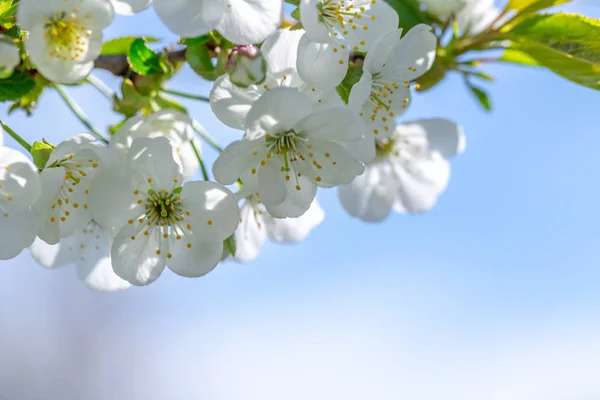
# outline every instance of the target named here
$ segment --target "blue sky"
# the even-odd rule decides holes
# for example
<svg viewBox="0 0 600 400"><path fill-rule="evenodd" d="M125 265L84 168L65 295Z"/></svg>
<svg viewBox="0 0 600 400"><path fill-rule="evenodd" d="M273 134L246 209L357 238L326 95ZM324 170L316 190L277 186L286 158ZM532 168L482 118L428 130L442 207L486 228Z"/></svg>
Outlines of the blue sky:
<svg viewBox="0 0 600 400"><path fill-rule="evenodd" d="M597 156L600 94L568 82L547 71L492 65L487 70L499 79L489 87L494 104L494 113L482 113L456 77L451 77L430 92L417 96L403 120L444 116L462 124L468 139L467 151L452 161L452 178L448 189L432 212L415 216L394 215L382 224L369 225L350 218L338 204L335 189L318 193L327 218L304 243L296 246L267 245L258 260L249 264L225 263L203 279L187 280L167 272L153 285L110 295L92 293L79 283L72 268L49 272L34 264L27 253L0 265L4 273L0 288L0 394L19 399L195 399L353 399L468 400L584 400L600 398L600 383L595 372L600 369L600 269L597 265L600 217L598 211L600 160ZM47 91L33 119L16 112L6 122L30 141L44 137L56 141L84 131L55 94ZM131 19L119 18L107 32L108 37L145 33L172 39L150 10ZM69 90L99 128L118 121L106 100L88 87ZM224 145L240 134L221 125L203 103L187 103L191 113ZM186 69L172 81L172 88L206 94L210 87ZM600 9L589 5L572 8L598 18ZM116 88L116 81L102 71L96 75ZM211 161L217 155L206 148L205 155Z"/></svg>

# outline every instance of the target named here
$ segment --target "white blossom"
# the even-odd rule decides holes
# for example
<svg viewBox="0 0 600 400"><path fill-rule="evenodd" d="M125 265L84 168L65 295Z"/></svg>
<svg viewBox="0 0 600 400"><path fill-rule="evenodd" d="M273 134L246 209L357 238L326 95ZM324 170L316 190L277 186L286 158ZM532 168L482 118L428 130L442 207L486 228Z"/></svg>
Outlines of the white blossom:
<svg viewBox="0 0 600 400"><path fill-rule="evenodd" d="M122 126L111 138L109 147L113 149L125 157L132 143L136 138L145 137L151 138L160 137L167 137L178 155L183 167L183 173L184 179L188 179L195 175L199 168L199 164L192 143L199 152L201 148L201 143L195 136L193 126L193 122L188 115L176 110L170 109L165 109L152 114L148 116L139 116L133 117L126 121Z"/></svg>
<svg viewBox="0 0 600 400"><path fill-rule="evenodd" d="M212 182L187 182L182 186L183 176L180 161L166 137L152 138L139 138L133 141L126 161L120 162L100 172L94 181L90 190L90 205L94 220L105 229L115 233L111 251L113 270L118 276L134 285L148 285L159 277L166 265L177 274L187 277L199 277L211 271L220 260L223 253L223 241L233 234L239 222L239 210L235 197L227 188Z"/></svg>
<svg viewBox="0 0 600 400"><path fill-rule="evenodd" d="M142 11L148 8L152 4L152 0L109 0L113 6L116 13L122 15L132 15Z"/></svg>
<svg viewBox="0 0 600 400"><path fill-rule="evenodd" d="M99 56L102 45L102 29L110 25L114 17L114 9L108 0L21 0L17 13L17 21L20 27L28 31L25 46L31 60L41 74L51 81L62 83L76 83L85 78L91 71L94 65L94 60Z"/></svg>
<svg viewBox="0 0 600 400"><path fill-rule="evenodd" d="M443 20L448 20L454 16L458 22L458 26L461 31L467 31L473 34L479 33L490 26L500 13L500 10L495 6L495 0L420 0L420 2L426 6L427 11Z"/></svg>
<svg viewBox="0 0 600 400"><path fill-rule="evenodd" d="M410 83L430 69L435 57L437 40L428 25L416 25L400 40L401 30L391 31L381 37L368 54L364 61L362 76L359 82L354 85L350 93L349 106L357 111L367 126L367 132L364 140L353 145L350 149L353 154L363 161L370 161L374 156L374 139L389 137L393 132L396 125L395 118L401 115L408 106L411 96L411 88Z"/></svg>
<svg viewBox="0 0 600 400"><path fill-rule="evenodd" d="M256 195L247 197L241 209L240 223L235 233L236 250L234 258L242 263L254 260L261 251L267 237L273 241L281 243L294 243L304 240L312 230L324 220L324 212L315 199L307 211L301 216L297 218L286 218L282 219L276 218L269 214Z"/></svg>
<svg viewBox="0 0 600 400"><path fill-rule="evenodd" d="M88 134L80 134L62 142L53 150L45 166L40 173L40 177L42 188L42 194L32 207L39 225L38 236L48 244L58 244L61 238L71 236L86 227L91 220L89 205L89 187L91 182L98 170L108 165L111 161L111 155L107 149L99 144L94 137Z"/></svg>
<svg viewBox="0 0 600 400"><path fill-rule="evenodd" d="M244 45L234 47L231 52L227 64L227 71L232 82L237 86L244 88L257 84L261 84L265 81L266 77L267 64L260 50L255 45Z"/></svg>
<svg viewBox="0 0 600 400"><path fill-rule="evenodd" d="M227 185L241 179L247 189L257 193L270 214L278 218L298 217L306 212L316 195L317 186L331 187L350 182L364 170L362 164L351 156L342 144L347 142L360 140L364 134L364 130L352 111L341 107L332 107L316 110L310 98L295 89L281 87L268 90L253 104L246 117L244 138L228 145L213 165L213 173L218 182Z"/></svg>
<svg viewBox="0 0 600 400"><path fill-rule="evenodd" d="M159 17L171 31L183 37L194 37L206 34L215 29L228 40L236 44L257 44L262 42L274 31L279 27L283 16L283 0L154 0L154 7Z"/></svg>
<svg viewBox="0 0 600 400"><path fill-rule="evenodd" d="M40 195L41 187L36 168L30 160L23 154L15 150L5 147L0 147L0 231L2 235L0 242L0 260L6 260L17 256L21 251L32 243L36 234L36 221L30 208Z"/></svg>
<svg viewBox="0 0 600 400"><path fill-rule="evenodd" d="M21 58L18 47L14 44L0 39L0 79L4 79L12 75L14 69L21 63ZM1 141L0 144L1 147Z"/></svg>
<svg viewBox="0 0 600 400"><path fill-rule="evenodd" d="M466 143L461 128L451 121L440 119L431 119L404 123L397 126L393 135L389 138L377 141L377 158L366 166L365 173L358 177L350 184L339 187L339 195L341 203L350 214L369 222L381 221L387 217L392 209L401 213L423 212L432 208L447 186L450 174L450 167L447 159L463 151Z"/></svg>
<svg viewBox="0 0 600 400"><path fill-rule="evenodd" d="M397 30L399 23L398 15L392 7L383 0L301 0L300 5L301 22L306 33L302 38L298 50L298 70L302 78L308 83L323 87L335 87L341 82L346 74L350 51L367 52L374 46L379 37L391 30Z"/></svg>
<svg viewBox="0 0 600 400"><path fill-rule="evenodd" d="M213 112L223 123L235 129L243 129L246 117L253 104L268 90L279 87L289 87L297 89L311 98L316 106L327 107L333 105L342 105L341 100L334 89L324 90L305 83L300 77L296 69L297 51L300 40L303 34L299 30L279 29L267 38L261 47L261 51L267 63L266 79L264 83L259 85L252 85L247 88L242 88L233 84L230 77L226 74L216 80L210 95L210 101Z"/></svg>
<svg viewBox="0 0 600 400"><path fill-rule="evenodd" d="M50 245L38 238L34 242L30 248L33 258L44 267L52 269L74 264L79 278L91 289L103 292L110 292L130 288L130 284L119 277L114 272L111 264L110 251L112 239L108 233L92 221L87 227L71 236L63 239L57 245Z"/></svg>

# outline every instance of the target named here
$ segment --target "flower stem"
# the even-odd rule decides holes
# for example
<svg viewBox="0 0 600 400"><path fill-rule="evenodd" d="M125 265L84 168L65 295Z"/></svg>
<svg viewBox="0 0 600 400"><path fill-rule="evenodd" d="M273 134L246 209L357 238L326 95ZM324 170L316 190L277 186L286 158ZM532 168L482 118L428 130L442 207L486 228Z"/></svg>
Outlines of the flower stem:
<svg viewBox="0 0 600 400"><path fill-rule="evenodd" d="M93 75L89 75L86 80L89 83L93 86L106 97L110 100L112 101L114 94L112 90L101 80Z"/></svg>
<svg viewBox="0 0 600 400"><path fill-rule="evenodd" d="M162 88L160 90L165 93L170 94L181 97L190 99L208 102L210 101L209 98L203 96L195 95L170 89Z"/></svg>
<svg viewBox="0 0 600 400"><path fill-rule="evenodd" d="M0 121L1 126L2 126L7 133L25 149L29 154L31 151L31 145L29 144L13 130L2 121Z"/></svg>
<svg viewBox="0 0 600 400"><path fill-rule="evenodd" d="M202 126L201 124L194 120L193 123L193 127L194 129L201 138L214 149L219 152L223 152L223 148L218 145L209 135Z"/></svg>
<svg viewBox="0 0 600 400"><path fill-rule="evenodd" d="M202 172L203 177L205 181L209 181L210 180L203 160L193 140L190 143L199 162Z"/></svg>
<svg viewBox="0 0 600 400"><path fill-rule="evenodd" d="M55 88L66 104L71 110L75 116L79 119L82 124L86 126L93 135L103 142L108 143L108 140L103 137L91 124L87 117L79 105L75 102L61 86L56 84L51 84Z"/></svg>

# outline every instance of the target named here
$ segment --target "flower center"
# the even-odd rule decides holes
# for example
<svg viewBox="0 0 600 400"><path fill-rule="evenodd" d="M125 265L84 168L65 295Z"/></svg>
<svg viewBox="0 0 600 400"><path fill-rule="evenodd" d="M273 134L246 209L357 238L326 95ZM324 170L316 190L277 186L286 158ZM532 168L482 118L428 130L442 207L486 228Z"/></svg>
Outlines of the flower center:
<svg viewBox="0 0 600 400"><path fill-rule="evenodd" d="M382 128L385 132L389 132L395 124L395 111L404 109L408 106L409 98L403 98L400 107L393 102L399 103L398 96L394 96L396 91L400 89L400 85L395 81L382 79L382 75L376 74L373 77L373 81L370 95L364 111L361 116L366 112L369 119L378 126L373 128L373 134L377 135L382 132L377 128ZM411 87L409 81L403 81L407 88Z"/></svg>
<svg viewBox="0 0 600 400"><path fill-rule="evenodd" d="M54 15L49 18L45 24L45 37L48 48L48 54L53 57L63 60L73 61L81 57L86 51L89 41L92 32L83 25L78 17L78 10L74 8L70 14L63 11L56 11ZM90 18L90 14L85 14L84 19Z"/></svg>
<svg viewBox="0 0 600 400"><path fill-rule="evenodd" d="M376 15L369 15L367 7L355 5L353 0L325 0L317 5L321 21L332 30L335 29L339 30L344 36L348 35L353 31L367 31L369 28L367 21L376 19ZM371 0L369 4L376 4L376 0ZM359 46L354 46L355 51L360 50ZM361 40L360 45L365 46L365 42ZM334 36L338 36L338 32L333 32Z"/></svg>
<svg viewBox="0 0 600 400"><path fill-rule="evenodd" d="M145 213L147 221L156 226L170 226L180 221L184 220L179 193L181 189L179 188L171 192L164 190L156 193L152 188L149 192L146 202L146 209Z"/></svg>

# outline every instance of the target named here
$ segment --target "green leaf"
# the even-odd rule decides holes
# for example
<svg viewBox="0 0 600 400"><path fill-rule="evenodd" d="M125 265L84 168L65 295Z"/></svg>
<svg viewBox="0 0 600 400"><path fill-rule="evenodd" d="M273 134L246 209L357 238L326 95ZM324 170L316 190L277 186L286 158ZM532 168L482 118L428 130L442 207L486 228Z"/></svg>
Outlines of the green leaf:
<svg viewBox="0 0 600 400"><path fill-rule="evenodd" d="M512 49L507 49L504 53L499 59L500 61L522 65L531 66L541 66L535 59L531 57L527 54L521 51Z"/></svg>
<svg viewBox="0 0 600 400"><path fill-rule="evenodd" d="M135 36L127 36L113 39L108 41L103 44L101 51L101 55L122 55L127 54L132 45L139 37ZM152 37L143 37L142 39L147 43L153 43L158 41L159 39Z"/></svg>
<svg viewBox="0 0 600 400"><path fill-rule="evenodd" d="M37 106L39 98L49 83L42 75L36 74L34 78L35 83L35 87L26 94L15 100L10 107L8 112L9 114L18 109L24 110L28 116L31 116L33 112Z"/></svg>
<svg viewBox="0 0 600 400"><path fill-rule="evenodd" d="M567 3L573 0L510 0L507 6L507 9L515 10L524 14L534 13L538 11L558 5Z"/></svg>
<svg viewBox="0 0 600 400"><path fill-rule="evenodd" d="M174 109L186 114L188 113L187 109L180 103L171 97L165 94L166 93L159 92L153 100L156 106L161 109Z"/></svg>
<svg viewBox="0 0 600 400"><path fill-rule="evenodd" d="M143 76L155 74L159 74L164 72L159 55L147 46L144 39L139 38L134 40L129 49L128 56L128 61L132 70Z"/></svg>
<svg viewBox="0 0 600 400"><path fill-rule="evenodd" d="M487 93L482 89L478 87L467 81L466 83L470 90L476 98L481 106L487 111L491 111L492 107L491 102Z"/></svg>
<svg viewBox="0 0 600 400"><path fill-rule="evenodd" d="M210 34L205 34L207 35L204 35L192 38L183 38L181 39L181 43L188 46L193 45L202 45L208 42L211 38Z"/></svg>
<svg viewBox="0 0 600 400"><path fill-rule="evenodd" d="M0 79L0 101L15 100L20 98L30 92L36 85L35 81L29 76L17 70L16 69L11 76L5 79Z"/></svg>
<svg viewBox="0 0 600 400"><path fill-rule="evenodd" d="M31 153L34 163L39 169L43 169L46 165L54 148L52 145L45 143L35 141L31 149Z"/></svg>
<svg viewBox="0 0 600 400"><path fill-rule="evenodd" d="M301 9L297 8L296 9L292 11L291 16L293 18L297 21L301 22L300 15L300 10Z"/></svg>
<svg viewBox="0 0 600 400"><path fill-rule="evenodd" d="M115 94L114 99L114 103L113 110L128 117L134 116L139 111L150 106L150 98L139 93L133 83L130 79L124 79L121 86L122 94L122 98L118 98Z"/></svg>
<svg viewBox="0 0 600 400"><path fill-rule="evenodd" d="M394 9L397 13L400 21L398 26L405 30L404 34L411 28L421 23L427 23L426 17L420 10L420 3L416 0L386 0Z"/></svg>
<svg viewBox="0 0 600 400"><path fill-rule="evenodd" d="M542 66L546 67L567 79L579 84L593 89L600 90L600 21L574 14L557 13L548 15L533 15L523 20L511 28L507 36L513 43L512 48L521 51L526 54Z"/></svg>
<svg viewBox="0 0 600 400"><path fill-rule="evenodd" d="M346 75L341 84L336 87L338 93L346 105L348 103L351 90L354 85L361 79L363 72L362 67L350 65Z"/></svg>

